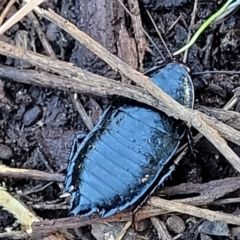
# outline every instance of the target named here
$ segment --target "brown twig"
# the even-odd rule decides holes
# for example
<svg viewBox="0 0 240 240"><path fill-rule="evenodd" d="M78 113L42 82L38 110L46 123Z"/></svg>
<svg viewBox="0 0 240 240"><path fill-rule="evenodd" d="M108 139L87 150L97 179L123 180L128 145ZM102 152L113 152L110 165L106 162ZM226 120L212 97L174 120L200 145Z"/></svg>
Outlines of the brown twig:
<svg viewBox="0 0 240 240"><path fill-rule="evenodd" d="M4 53L15 57L21 59L23 58L28 59L38 67L54 71L62 75L71 76L79 76L70 78L58 77L49 73L30 70L25 70L17 69L12 67L0 66L0 76L6 78L27 84L32 84L44 87L52 87L63 90L100 96L112 96L117 95L122 96L157 107L155 98L151 96L142 88L122 83L100 76L88 72L75 67L71 64L57 60L53 60L41 55L28 51L27 52L23 50L7 44L4 48ZM228 127L228 126L217 121L220 125L218 129L222 136L230 141L234 142L240 146L240 133L232 128ZM211 125L215 125L215 119L206 117L206 119ZM0 52L2 51L0 45ZM161 105L159 109L161 110Z"/></svg>
<svg viewBox="0 0 240 240"><path fill-rule="evenodd" d="M109 64L112 68L121 72L121 73L145 88L156 99L150 103L145 100L143 95L137 99L134 97L126 96L138 101L146 103L155 107L164 112L168 115L184 121L196 128L200 132L225 156L236 170L240 171L240 159L228 146L226 142L219 134L223 134L227 139L240 145L240 133L226 125L195 110L189 109L181 105L175 101L160 89L155 86L147 77L138 72L128 65L110 53L103 47L73 25L58 15L51 11L44 11L37 8L39 13L44 17L48 19L67 31L76 39ZM88 79L89 82L90 73L73 66L72 64L50 59L29 51L17 48L5 43L1 43L0 50L1 54L30 61L33 64L48 70L50 69L64 76L70 77L73 79ZM118 95L125 95L122 92ZM111 86L115 89L115 84ZM109 94L105 92L106 95Z"/></svg>
<svg viewBox="0 0 240 240"><path fill-rule="evenodd" d="M69 210L69 206L65 203L65 205L61 204L63 203L59 204L49 204L43 203L39 203L37 204L30 204L30 208L31 207L34 209L49 210Z"/></svg>
<svg viewBox="0 0 240 240"><path fill-rule="evenodd" d="M93 124L90 118L87 114L83 106L77 97L77 94L70 93L70 96L73 103L75 107L79 113L82 119L90 132L93 127Z"/></svg>
<svg viewBox="0 0 240 240"><path fill-rule="evenodd" d="M187 108L183 106L175 101L160 89L155 86L150 80L150 79L135 70L130 66L119 59L115 56L111 54L104 48L99 44L66 20L52 11L47 11L36 8L39 14L57 25L66 31L70 34L77 40L86 47L92 51L110 65L114 69L120 71L123 75L127 77L144 88L148 90L149 93L157 99L157 104L153 106L156 107L160 110L164 111L168 116L172 116L178 119L180 119L186 122L194 127L208 139L212 142L212 143L225 157L233 166L236 170L240 171L240 160L238 156L229 148L226 142L219 134L215 127L216 123L219 127L220 123L216 120L215 123L210 125L211 121L208 121L212 118L207 117L196 111Z"/></svg>
<svg viewBox="0 0 240 240"><path fill-rule="evenodd" d="M165 200L157 197L153 197L149 200L151 204L151 205L157 208L162 208L172 212L177 212L201 218L207 219L211 221L219 221L224 222L229 224L240 225L240 218L239 216L235 216L231 214L223 213L215 211L216 212L206 209L204 209L189 205L172 201Z"/></svg>
<svg viewBox="0 0 240 240"><path fill-rule="evenodd" d="M140 71L144 70L143 69L143 62L146 50L148 47L148 45L144 34L144 30L142 25L142 21L140 13L139 5L139 1L137 0L128 0L128 4L130 9L131 14L130 14L132 21L132 26L134 30L134 39L136 44L137 50L139 67ZM135 66L133 65L132 65L128 62L133 68ZM121 4L123 3L120 0Z"/></svg>
<svg viewBox="0 0 240 240"><path fill-rule="evenodd" d="M0 206L5 210L13 214L16 219L20 222L24 230L28 235L32 235L32 223L40 220L22 204L18 200L14 198L7 192L4 189L0 188ZM64 176L57 174L48 174L41 171L22 169L14 169L7 167L3 165L0 165L0 176L20 178L29 178L38 180L51 181L64 181ZM27 235L23 232L18 232L12 231L11 234L7 233L0 234L0 238L3 237L11 236L15 239L19 239ZM46 235L51 234L45 238L48 239L59 239L64 240L65 238L57 232L53 234L53 231L49 231Z"/></svg>
<svg viewBox="0 0 240 240"><path fill-rule="evenodd" d="M35 56L31 54L27 58L36 63L39 67L43 68L44 67L53 70L57 72L61 72L61 70L58 70L52 65L55 61L57 68L62 68L67 76L80 76L71 78L58 76L44 72L37 71L31 70L25 70L17 69L13 67L9 67L0 65L0 76L4 78L8 78L18 82L37 85L43 87L56 88L61 90L98 96L112 96L117 95L122 96L142 102L150 105L154 105L155 99L151 96L142 88L115 81L101 76L99 76L72 66L72 64L67 63L57 60L51 60L44 56L38 55L42 57L35 60ZM13 56L21 58L23 52L19 56L19 51L23 51L20 49L16 49L13 45L12 51L14 48L16 52ZM37 63L39 59L39 65Z"/></svg>
<svg viewBox="0 0 240 240"><path fill-rule="evenodd" d="M35 170L25 169L21 169L11 168L4 165L0 165L0 176L5 177L21 179L23 178L30 179L46 181L63 182L64 180L64 176L63 174L53 173L49 173L41 171Z"/></svg>
<svg viewBox="0 0 240 240"><path fill-rule="evenodd" d="M180 212L185 214L207 219L214 221L220 221L236 225L240 225L240 217L229 214L218 212L210 211L212 210L203 209L185 204L173 201L164 200L157 197L152 197L148 202L151 206L146 206L139 210L135 216L135 221L138 221L170 212ZM72 229L81 227L93 224L107 222L126 222L132 220L132 212L121 212L108 218L103 219L99 216L89 218L79 218L77 217L65 218L54 220L46 220L41 222L33 223L32 227L34 234L45 233L52 231Z"/></svg>
<svg viewBox="0 0 240 240"><path fill-rule="evenodd" d="M202 105L198 106L198 109L202 112L210 116L213 116L220 121L221 121L231 126L235 129L239 130L240 132L240 113L235 111L228 110L224 108L223 109L206 107L207 106L200 106Z"/></svg>
<svg viewBox="0 0 240 240"><path fill-rule="evenodd" d="M170 27L169 27L164 35L164 36L168 35L169 32L174 28L181 18L183 18L182 14L180 14L180 16L172 23Z"/></svg>
<svg viewBox="0 0 240 240"><path fill-rule="evenodd" d="M12 6L16 1L17 0L10 0L4 10L1 14L0 19L0 25L1 27L2 23L8 12Z"/></svg>
<svg viewBox="0 0 240 240"><path fill-rule="evenodd" d="M186 199L176 200L178 202L190 204L196 206L204 205L212 203L215 200L235 191L240 188L240 177L236 177L234 178L227 178L206 183L202 184L184 183L176 186L170 187L162 188L157 191L157 195L162 196L168 196L174 198L174 196L181 195L188 195L198 194L198 196L194 197L184 198Z"/></svg>
<svg viewBox="0 0 240 240"><path fill-rule="evenodd" d="M178 186L174 187L170 187L161 189L160 193L170 196L174 196L174 194L191 194L197 192L201 194L202 199L198 198L199 197L177 200L173 202L183 203L197 206L198 205L204 205L212 203L214 204L213 200L234 191L239 188L240 176L235 178L228 178L207 183L203 184L182 184ZM68 218L51 221L44 221L39 223L35 223L33 227L34 231L45 231L47 232L54 229L56 230L61 228L63 229L74 228L84 226L95 223L112 222L123 222L132 220L132 213L129 211L121 212L111 217L106 219L96 218L85 218L81 219L77 218ZM147 205L138 210L134 217L135 220L138 221L171 212L172 210L162 208L154 208L152 204L153 199L150 199ZM216 220L221 220L225 215L220 213L219 213ZM212 216L215 216L215 212L211 211ZM197 208L197 213L193 212L198 215L199 208ZM228 220L232 215L228 214ZM167 201L171 204L173 201ZM210 199L206 199L208 195ZM189 214L189 211L184 213ZM220 191L222 186L222 192ZM237 219L239 222L239 216ZM49 228L48 226L52 226ZM214 190L217 189L217 191ZM209 214L209 212L206 213Z"/></svg>

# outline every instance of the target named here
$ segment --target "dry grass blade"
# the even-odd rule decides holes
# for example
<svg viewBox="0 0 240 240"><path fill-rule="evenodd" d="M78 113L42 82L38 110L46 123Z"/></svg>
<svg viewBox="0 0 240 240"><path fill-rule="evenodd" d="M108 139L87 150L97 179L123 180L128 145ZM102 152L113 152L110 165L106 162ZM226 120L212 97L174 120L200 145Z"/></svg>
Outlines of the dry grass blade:
<svg viewBox="0 0 240 240"><path fill-rule="evenodd" d="M2 233L0 234L0 238L7 239L5 238L21 239L26 236L25 232L29 235L31 236L33 232L32 225L32 224L40 221L40 219L33 213L28 210L26 206L25 206L16 199L13 197L4 189L0 187L0 206L5 210L12 214L17 220L21 225L24 231L19 231L17 232L13 231L6 233ZM52 230L45 235L49 235L44 239L54 239L63 240L65 239L62 235L58 233L52 234Z"/></svg>
<svg viewBox="0 0 240 240"><path fill-rule="evenodd" d="M122 240L124 237L128 229L131 227L132 223L131 221L128 221L125 225L123 229L121 231L117 237L116 240Z"/></svg>

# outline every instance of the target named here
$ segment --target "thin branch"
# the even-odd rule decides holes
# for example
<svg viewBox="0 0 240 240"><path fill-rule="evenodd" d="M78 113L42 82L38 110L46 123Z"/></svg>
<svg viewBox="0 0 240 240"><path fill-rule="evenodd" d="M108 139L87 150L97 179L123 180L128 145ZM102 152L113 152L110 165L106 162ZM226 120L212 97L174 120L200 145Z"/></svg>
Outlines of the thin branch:
<svg viewBox="0 0 240 240"><path fill-rule="evenodd" d="M194 24L197 13L198 0L195 0L192 14L191 15L191 19L190 26L192 26ZM183 62L186 63L188 54L189 48L187 48L184 53ZM187 38L187 42L189 42L191 38L191 27L189 27L188 37Z"/></svg>
<svg viewBox="0 0 240 240"><path fill-rule="evenodd" d="M144 207L138 211L134 217L135 221L139 221L148 218L171 212L179 212L190 215L202 218L209 219L213 221L220 221L236 225L240 225L240 216L234 216L231 214L222 213L196 207L174 201L165 200L157 197L152 197L148 202L149 206ZM33 229L33 233L38 235L38 234L43 232L47 233L52 231L72 229L94 224L108 222L108 223L115 222L127 222L132 220L132 211L125 212L121 212L107 218L102 219L99 215L95 216L78 218L80 217L73 217L49 220L33 223L32 227Z"/></svg>
<svg viewBox="0 0 240 240"><path fill-rule="evenodd" d="M134 90L138 88L131 86L132 95L126 94L126 92L123 88L119 89L116 81L109 81L109 79L91 73L74 66L70 63L52 59L36 53L16 47L0 41L0 53L4 55L9 56L28 61L35 65L48 71L50 70L64 76L69 78L67 85L62 82L57 81L51 83L51 87L59 88L59 84L61 86L68 87L70 91L74 92L75 89L84 87L87 92L91 91L99 95L99 91L103 95L109 95L109 93L102 85L105 80L109 88L114 89L115 93L118 95L130 98L150 105L164 112L169 115L182 120L193 126L213 143L218 150L226 157L236 170L240 171L239 157L229 148L226 142L218 133L219 132L224 135L227 139L240 145L240 133L232 128L195 110L190 109L183 106L175 101L151 82L149 78L136 71L116 57L108 52L100 44L100 49L98 49L98 44L85 34L80 31L88 45L93 43L93 48L97 48L100 56L101 49L103 49L103 58L107 57L107 61L111 62L111 65L120 70L125 75L140 85L144 86L151 93L152 97L143 90L140 92ZM121 84L122 86L130 88L127 84ZM39 86L43 84L37 78ZM79 84L80 85L74 85L73 80ZM32 75L32 79L39 77ZM86 86L81 86L80 82L85 85Z"/></svg>
<svg viewBox="0 0 240 240"><path fill-rule="evenodd" d="M29 179L39 180L46 181L63 182L64 180L64 176L63 174L53 173L49 173L41 171L28 169L21 169L11 168L4 165L0 165L0 176L2 177L6 177L20 179L24 178Z"/></svg>
<svg viewBox="0 0 240 240"><path fill-rule="evenodd" d="M215 211L216 212L206 209L204 209L189 205L172 201L165 200L157 197L152 197L150 200L151 205L158 208L162 208L169 211L173 212L177 212L201 218L207 219L211 221L219 221L224 222L229 224L240 225L240 218L239 216L235 216L231 214L224 213Z"/></svg>
<svg viewBox="0 0 240 240"><path fill-rule="evenodd" d="M232 128L195 110L189 109L183 106L175 101L160 89L155 86L150 80L149 78L141 74L109 52L103 47L87 35L65 19L51 11L40 10L40 8L36 8L38 13L42 16L53 22L66 31L82 44L92 51L110 65L113 69L117 70L147 90L156 100L151 105L166 113L169 116L185 121L189 126L193 126L209 140L223 155L233 166L236 170L240 171L240 159L228 146L226 142L219 134L219 132L226 135L228 140L235 140L235 143L240 144L240 133ZM10 45L2 42L0 48L0 53L4 55L20 58L24 60L29 61L33 64L48 70L51 69L62 75L74 78L82 78L87 79L79 69L68 63L64 63L60 61L53 61L48 58L44 58L38 54L32 54L30 51L14 48ZM44 59L45 66L39 66L44 64L38 62ZM230 131L235 132L233 136L229 134ZM63 66L68 70L66 73L63 68ZM218 130L216 130L216 124L217 126ZM222 128L222 131L218 129L220 128ZM75 74L69 74L70 72ZM120 95L124 95L121 92Z"/></svg>

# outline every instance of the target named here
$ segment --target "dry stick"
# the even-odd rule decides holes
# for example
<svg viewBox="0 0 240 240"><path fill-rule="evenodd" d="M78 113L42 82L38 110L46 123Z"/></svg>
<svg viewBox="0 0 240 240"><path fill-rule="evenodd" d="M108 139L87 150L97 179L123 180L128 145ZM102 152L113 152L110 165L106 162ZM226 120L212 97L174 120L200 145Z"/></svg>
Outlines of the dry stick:
<svg viewBox="0 0 240 240"><path fill-rule="evenodd" d="M236 170L240 171L240 160L238 156L228 147L227 143L218 133L214 128L216 126L209 126L206 122L206 117L198 112L193 110L188 109L175 101L160 89L155 86L153 82L150 81L150 79L138 72L128 65L112 54L86 34L60 16L55 13L51 11L40 10L40 8L36 8L41 15L57 25L69 33L73 37L86 47L93 52L99 57L109 64L112 68L121 72L121 73L149 91L149 93L155 97L158 101L157 106L168 115L184 121L193 126L208 139L212 142L212 143L229 161L233 166Z"/></svg>
<svg viewBox="0 0 240 240"><path fill-rule="evenodd" d="M142 88L115 81L80 69L77 69L71 65L68 67L69 63L65 63L61 61L56 60L52 60L44 56L38 57L33 53L28 54L25 50L26 55L27 55L26 59L31 59L31 62L34 62L38 67L51 69L51 70L56 72L60 72L61 70L56 69L53 63L61 67L66 75L79 75L79 78L74 77L70 78L53 75L45 72L41 72L33 70L24 70L18 69L14 67L9 67L0 65L0 76L3 78L7 78L19 82L36 85L43 87L55 88L66 91L70 91L78 93L83 93L102 97L107 96L111 96L118 95L151 105L153 105L156 100L151 96ZM15 51L14 57L21 59L22 54L24 54L20 48L18 50L14 45L10 51ZM1 41L0 43L0 53L1 51Z"/></svg>
<svg viewBox="0 0 240 240"><path fill-rule="evenodd" d="M223 108L223 109L216 108L212 108L204 106L199 105L198 108L200 111L208 115L213 116L217 119L228 124L230 126L231 126L237 130L240 131L240 114L239 112ZM230 104L232 103L229 100ZM239 101L239 99L236 100Z"/></svg>
<svg viewBox="0 0 240 240"><path fill-rule="evenodd" d="M117 69L126 76L147 89L153 96L157 98L156 100L149 102L142 98L147 97L147 94L138 98L127 96L138 101L143 102L155 107L169 115L187 122L188 124L193 126L209 139L215 146L229 161L235 169L240 170L239 158L228 146L225 140L221 138L215 129L217 124L218 131L222 134L229 140L234 142L240 145L240 133L232 128L216 120L194 110L186 108L175 101L152 83L149 78L136 71L128 65L110 53L87 35L79 30L73 25L68 22L63 18L57 15L53 12L43 11L37 8L39 13L43 16L51 20L71 34L74 37L91 50L115 69ZM32 53L31 51L23 50L2 42L0 42L0 53L7 56L16 57L28 61L37 66L39 66L47 70L51 69L60 74L66 76L71 77L76 80L80 78L85 81L88 81L89 73L73 66L72 64L50 59L46 57L42 57L41 55ZM124 96L124 93L121 92L118 94ZM115 83L111 87L115 88Z"/></svg>
<svg viewBox="0 0 240 240"><path fill-rule="evenodd" d="M89 218L85 218L81 219L77 218L70 218L60 219L52 221L45 221L38 223L34 224L33 228L36 233L40 231L53 231L53 229L67 229L74 228L91 224L96 223L103 223L104 221L111 222L120 222L131 221L132 217L131 212L121 212L111 217L105 219L93 218L95 219ZM228 193L235 191L239 181L240 177L232 178L214 181L204 184L182 184L186 187L181 187L181 191L177 194L181 194L182 190L184 193L184 189L190 189L189 194L194 193L197 191L201 191L201 189L212 189L216 186L220 186L224 183L220 183L225 181L228 183L223 187L226 189L228 184L229 189ZM135 216L135 220L138 221L148 218L172 212L172 210L165 210L162 208L153 208L153 206L149 206L147 205L138 210ZM184 198L180 200L176 200L173 202L183 203L191 205L195 205L195 202L190 199L187 203ZM215 220L221 221L225 217L225 213L217 213ZM200 203L204 205L210 203L209 199L204 199L207 201ZM170 192L176 192L175 187L169 187L166 189L174 189ZM210 211L211 215L215 217L215 212ZM151 204L152 199L148 200L148 204ZM230 218L230 213L226 215ZM220 197L223 195L215 194ZM170 196L173 195L168 192ZM236 183L234 186L234 181ZM169 202L172 204L172 201ZM196 209L199 211L199 208Z"/></svg>
<svg viewBox="0 0 240 240"><path fill-rule="evenodd" d="M10 0L2 13L0 17L0 25L2 25L2 23L5 17L12 6L16 1L17 0L11 0L11 2Z"/></svg>
<svg viewBox="0 0 240 240"><path fill-rule="evenodd" d="M70 218L62 219L51 221L45 221L38 223L34 224L33 229L34 229L34 233L38 233L40 231L47 231L45 232L52 231L58 229L67 229L74 228L91 224L96 223L103 223L104 221L111 222L115 222L119 221L120 222L131 221L132 217L131 212L121 212L111 217L104 219L94 218L96 219L85 218L81 219L77 218ZM155 216L168 213L173 210L165 210L161 208L154 208L151 206L145 206L138 210L135 216L135 220L138 221ZM219 185L220 187L222 181L228 182L230 191L231 192L237 189L233 187L234 181L238 182L240 178L239 177L231 179L232 178L214 181L206 184L190 184L190 189L195 187L191 185L200 185L196 190L203 188L208 184L208 189L213 189L214 186ZM221 220L225 217L225 213L218 213L216 220ZM184 202L185 198L181 200L176 200L176 202L183 202L191 205L196 203L190 200L188 202ZM187 189L189 184L183 184L187 186L181 188L182 190ZM206 198L206 201L200 204L208 204L210 203ZM211 215L215 215L216 212L210 211ZM151 204L151 198L147 203ZM194 189L191 191L189 193L195 192ZM230 214L226 215L230 217ZM47 226L51 226L50 228ZM227 186L224 187L227 188ZM172 201L169 202L172 203ZM199 208L196 209L199 210Z"/></svg>
<svg viewBox="0 0 240 240"><path fill-rule="evenodd" d="M1 66L0 64L0 77L6 78L27 84L32 84L44 87L56 88L62 90L88 94L100 96L109 96L118 95L151 105L161 110L161 105L159 108L156 104L156 99L149 95L144 89L135 86L117 82L117 81L106 78L75 67L71 64L57 60L52 60L47 57L9 45L4 45L5 55L21 59L26 59L36 66L50 70L66 76L77 76L79 77L66 78L54 75L48 73L31 70L23 70L11 67ZM219 123L218 130L222 136L230 141L234 142L240 146L240 133L234 129L221 122L217 121L213 118L210 118L205 115L207 120L212 125L218 125ZM0 53L1 51L1 43L0 45Z"/></svg>
<svg viewBox="0 0 240 240"><path fill-rule="evenodd" d="M64 176L63 174L53 173L49 173L41 171L25 169L17 169L8 167L4 165L0 165L0 176L2 177L15 178L20 179L24 178L28 179L41 180L46 181L63 182L64 180Z"/></svg>
<svg viewBox="0 0 240 240"><path fill-rule="evenodd" d="M134 41L135 41L138 58L138 70L139 68L141 72L143 68L143 63L144 57L148 48L148 44L144 34L144 30L142 24L142 19L140 14L139 1L137 0L128 0L129 10L131 14L130 14L132 21L132 25L134 36ZM122 1L118 1L122 4L120 5L123 5ZM129 55L131 55L131 52L129 52ZM133 66L136 66L134 65L130 64ZM137 69L136 67L133 68Z"/></svg>
<svg viewBox="0 0 240 240"><path fill-rule="evenodd" d="M30 207L34 209L47 210L68 210L69 212L69 203L66 203L66 201L64 206L61 202L61 204L50 204L42 203L34 204L30 204Z"/></svg>
<svg viewBox="0 0 240 240"><path fill-rule="evenodd" d="M236 225L240 225L240 217L234 216L233 215L224 213L211 211L212 210L203 209L185 204L180 203L173 201L164 200L156 197L152 197L149 201L151 203L151 207L144 207L140 210L137 213L135 220L138 221L151 217L156 216L170 212L179 212L190 215L215 221L220 221ZM81 218L75 217L69 218L65 218L54 220L47 220L39 222L33 223L32 228L34 234L38 234L43 232L47 233L52 231L61 230L72 229L81 227L97 223L109 222L126 222L132 220L132 212L121 212L109 218L103 219L99 216L92 218ZM153 206L158 207L153 210Z"/></svg>
<svg viewBox="0 0 240 240"><path fill-rule="evenodd" d="M132 221L128 221L123 228L117 237L116 240L122 240L124 237L126 233L131 226L132 225Z"/></svg>
<svg viewBox="0 0 240 240"><path fill-rule="evenodd" d="M168 34L175 26L179 21L182 17L183 18L181 14L180 15L172 24L167 30L164 35L165 36L169 35Z"/></svg>
<svg viewBox="0 0 240 240"><path fill-rule="evenodd" d="M38 223L33 223L32 227L34 235L38 235L44 233L42 232L47 233L58 230L64 230L77 228L93 224L99 223L103 223L108 222L108 223L115 222L127 222L132 220L132 212L121 212L117 214L116 214L111 217L107 218L104 218L104 219L99 216L93 218L89 217L83 218L75 217L63 218L59 219L49 220L42 221ZM164 210L160 209L151 209L148 207L146 211L138 210L142 212L142 214L139 214L134 218L136 222L150 217L156 216L160 214L163 214Z"/></svg>
<svg viewBox="0 0 240 240"><path fill-rule="evenodd" d="M16 219L20 222L24 230L30 235L32 234L32 223L40 220L32 213L22 204L17 200L14 198L7 192L4 189L0 188L0 206L5 210L9 212L14 215ZM59 174L48 174L40 171L24 169L14 169L7 167L3 165L0 165L0 176L23 178L23 177L27 178L31 177L33 179L40 180L38 179L49 181L47 180L54 181L62 181L64 180L64 176ZM53 234L52 231L47 232L50 233L49 239L59 239L64 240L65 238L57 233ZM18 237L19 233L12 232L12 237L13 235L16 239ZM7 235L1 234L0 233L0 238L5 236Z"/></svg>
<svg viewBox="0 0 240 240"><path fill-rule="evenodd" d="M185 120L190 126L191 124L210 140L229 161L236 169L240 169L238 156L229 148L227 144L218 134L216 130L208 126L205 121L212 126L217 127L219 132L227 139L240 145L240 133L234 129L226 125L195 110L186 108L179 104L159 89L156 90L163 93L163 98L165 101L157 100L153 97L149 96L143 89L121 83L119 84L115 81L90 73L74 66L72 64L57 60L52 59L30 51L19 48L3 42L0 42L0 53L4 55L9 56L28 61L37 66L47 70L50 70L70 78L63 81L64 79L60 77L55 77L55 81L39 78L39 75L32 74L31 77L35 81L37 85L44 86L47 82L50 87L60 88L60 86L65 89L69 86L69 90L76 92L82 91L84 93L90 93L100 95L111 95L115 94L136 100L137 101L142 102L155 107L162 111L166 112L171 116ZM147 82L146 87L153 84L151 81L140 73L136 72L139 76L138 80L142 78ZM52 76L49 74L45 74L45 76ZM18 74L15 78L19 78ZM2 68L2 69L4 73L4 68Z"/></svg>
<svg viewBox="0 0 240 240"><path fill-rule="evenodd" d="M183 198L185 199L174 199L177 202L179 202L191 205L198 206L210 204L212 204L214 200L221 198L224 196L237 190L240 188L240 177L237 177L233 178L227 178L206 183L202 184L192 184L194 183L181 184L176 186L163 188L164 189L159 189L156 194L159 196L167 196L172 198L172 200L174 196L183 195L183 194L187 196L191 195L198 194L198 196Z"/></svg>
<svg viewBox="0 0 240 240"><path fill-rule="evenodd" d="M2 77L8 77L16 80L17 81L48 87L55 87L64 90L72 89L72 91L80 93L81 92L94 94L102 96L111 95L120 95L137 100L138 101L143 102L149 105L156 105L155 99L145 93L146 92L140 88L129 85L118 83L112 80L92 74L88 72L72 66L72 64L52 60L48 58L25 50L19 49L10 45L2 45L6 55L17 57L21 59L23 58L30 61L36 65L45 68L53 70L61 74L62 70L66 76L72 75L79 76L78 78L66 79L45 73L39 73L35 71L18 70L14 68L4 67L0 68L0 73ZM212 124L220 125L219 129L225 137L231 141L238 143L239 141L239 132L222 123L210 118L206 118Z"/></svg>
<svg viewBox="0 0 240 240"><path fill-rule="evenodd" d="M152 44L156 49L162 58L164 62L165 60L165 58L160 50L150 36L147 32L147 30L146 32L142 26L141 27L143 32ZM121 5L124 9L124 10L130 15L134 22L135 15L132 14L126 7L122 1L123 0L118 0Z"/></svg>
<svg viewBox="0 0 240 240"><path fill-rule="evenodd" d="M162 208L172 212L179 212L185 214L191 215L197 217L207 219L211 221L221 221L229 224L240 225L240 217L225 213L217 212L212 211L207 209L203 209L192 206L185 204L172 201L165 200L157 197L152 197L150 200L151 205L158 208Z"/></svg>

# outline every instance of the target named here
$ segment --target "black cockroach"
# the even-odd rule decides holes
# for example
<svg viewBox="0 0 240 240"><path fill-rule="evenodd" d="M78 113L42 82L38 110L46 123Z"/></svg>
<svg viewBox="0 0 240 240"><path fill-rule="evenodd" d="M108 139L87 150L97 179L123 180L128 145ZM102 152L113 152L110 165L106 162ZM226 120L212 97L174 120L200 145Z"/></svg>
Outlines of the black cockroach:
<svg viewBox="0 0 240 240"><path fill-rule="evenodd" d="M79 137L75 139L69 161L65 183L64 192L70 192L72 197L71 210L72 215L78 215L87 216L95 212L101 213L102 217L107 217L134 205L136 203L140 203L150 194L154 191L156 187L162 184L172 171L172 158L179 146L180 142L186 131L186 126L181 122L169 117L164 113L143 104L126 100L124 104L119 104L116 106L111 106L106 110L98 123L80 143ZM194 88L186 67L181 64L173 61L163 68L156 70L150 76L152 81L160 88L174 99L183 105L192 108L194 100Z"/></svg>

